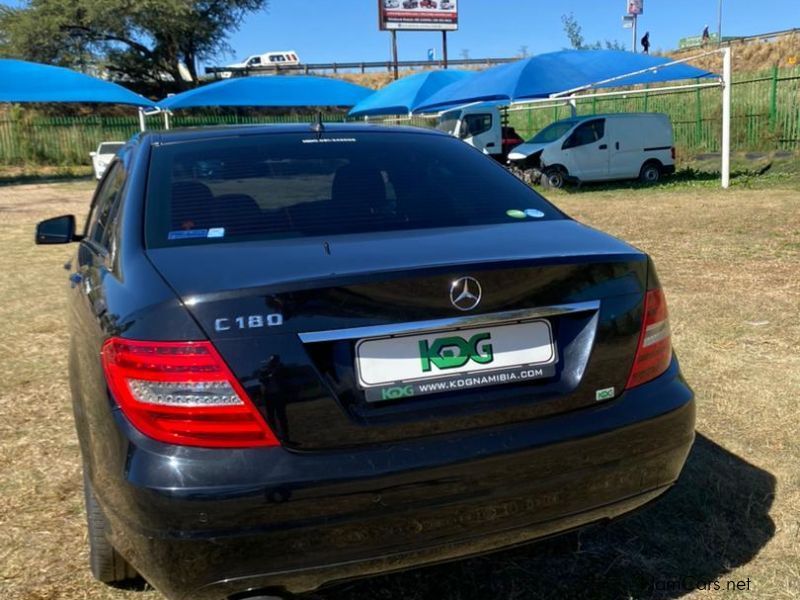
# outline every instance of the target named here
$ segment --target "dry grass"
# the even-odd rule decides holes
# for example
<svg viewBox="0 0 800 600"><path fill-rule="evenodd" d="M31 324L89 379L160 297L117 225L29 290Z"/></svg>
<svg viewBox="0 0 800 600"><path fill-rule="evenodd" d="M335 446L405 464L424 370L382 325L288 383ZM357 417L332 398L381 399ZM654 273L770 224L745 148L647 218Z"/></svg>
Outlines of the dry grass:
<svg viewBox="0 0 800 600"><path fill-rule="evenodd" d="M800 65L800 34L794 34L780 37L773 41L763 41L733 42L732 47L732 66L734 74L745 73L755 73L774 66L783 67L792 67ZM710 55L691 62L698 67L720 73L721 63L718 56ZM685 50L670 52L670 56L677 59L695 55L704 49L691 48Z"/></svg>
<svg viewBox="0 0 800 600"><path fill-rule="evenodd" d="M800 594L800 427L796 403L800 382L800 192L791 189L729 190L675 187L658 190L602 190L553 196L557 203L575 217L627 239L653 255L668 294L674 329L674 342L699 403L698 441L679 485L655 506L610 526L485 557L343 585L320 594L330 600L393 599L556 598L705 597L709 592L676 590L675 580L690 575L701 585L750 579L750 598L799 598ZM62 247L34 248L32 230L38 218L71 212L84 215L92 187L88 183L0 187L0 272L3 278L0 312L0 359L3 365L0 395L0 597L4 600L159 600L156 591L118 591L93 582L88 575L78 456L66 383L64 306L66 273L61 267L72 251ZM742 596L722 590L711 597Z"/></svg>

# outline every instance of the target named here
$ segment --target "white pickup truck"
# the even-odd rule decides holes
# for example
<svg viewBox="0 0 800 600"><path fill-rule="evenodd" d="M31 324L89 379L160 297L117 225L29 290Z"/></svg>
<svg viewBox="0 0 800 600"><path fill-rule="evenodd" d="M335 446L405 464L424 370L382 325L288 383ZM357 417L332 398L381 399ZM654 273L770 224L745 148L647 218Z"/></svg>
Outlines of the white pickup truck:
<svg viewBox="0 0 800 600"><path fill-rule="evenodd" d="M228 68L241 69L256 69L264 67L274 67L295 66L301 64L298 55L294 50L289 50L285 51L274 51L250 56L242 62L227 65ZM233 71L220 72L220 76L224 79L230 78L235 73Z"/></svg>

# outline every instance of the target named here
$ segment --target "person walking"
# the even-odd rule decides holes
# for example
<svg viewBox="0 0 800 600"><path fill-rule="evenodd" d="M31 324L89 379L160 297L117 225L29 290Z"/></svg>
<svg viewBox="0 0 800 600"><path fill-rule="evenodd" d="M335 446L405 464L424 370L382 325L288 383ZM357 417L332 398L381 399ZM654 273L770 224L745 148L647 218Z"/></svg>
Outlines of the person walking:
<svg viewBox="0 0 800 600"><path fill-rule="evenodd" d="M649 54L650 42L649 35L649 31L647 31L643 37L641 39L641 45L643 49L643 53L645 54Z"/></svg>
<svg viewBox="0 0 800 600"><path fill-rule="evenodd" d="M709 29L709 25L706 24L703 30L702 35L702 43L701 41L702 46L706 46L708 43L710 38Z"/></svg>

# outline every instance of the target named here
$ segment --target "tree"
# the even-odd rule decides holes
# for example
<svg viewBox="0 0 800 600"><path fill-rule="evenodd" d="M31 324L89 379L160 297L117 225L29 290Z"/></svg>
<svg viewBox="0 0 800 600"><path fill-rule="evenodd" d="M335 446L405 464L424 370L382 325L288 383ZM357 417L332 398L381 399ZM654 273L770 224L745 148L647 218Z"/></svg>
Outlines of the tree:
<svg viewBox="0 0 800 600"><path fill-rule="evenodd" d="M465 48L461 50L460 54L463 60L468 60L470 57L470 50Z"/></svg>
<svg viewBox="0 0 800 600"><path fill-rule="evenodd" d="M586 49L584 38L582 34L582 29L573 13L567 14L563 14L561 17L563 28L572 48L579 50Z"/></svg>
<svg viewBox="0 0 800 600"><path fill-rule="evenodd" d="M572 48L578 50L595 50L603 48L614 50L625 50L625 46L616 40L611 41L607 40L603 42L597 41L590 44L586 43L582 33L582 28L575 17L573 13L561 15L563 28Z"/></svg>
<svg viewBox="0 0 800 600"><path fill-rule="evenodd" d="M180 65L185 65L193 81L197 80L196 63L198 59L215 57L228 49L226 39L228 34L239 27L246 14L266 7L268 0L30 0L20 8L0 7L0 31L4 32L0 45L3 55L56 64L84 70L90 67L109 72L116 79L155 83L163 87L166 78L173 80L177 89L186 88Z"/></svg>
<svg viewBox="0 0 800 600"><path fill-rule="evenodd" d="M517 54L522 58L527 58L529 55L529 48L527 45L523 45L518 49Z"/></svg>

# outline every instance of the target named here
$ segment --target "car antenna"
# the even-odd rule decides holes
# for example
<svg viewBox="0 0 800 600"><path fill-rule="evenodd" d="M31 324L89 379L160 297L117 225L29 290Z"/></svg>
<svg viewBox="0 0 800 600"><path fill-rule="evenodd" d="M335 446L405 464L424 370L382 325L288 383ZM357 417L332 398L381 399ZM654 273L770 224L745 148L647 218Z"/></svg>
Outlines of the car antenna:
<svg viewBox="0 0 800 600"><path fill-rule="evenodd" d="M322 112L319 110L316 116L316 120L311 124L311 130L317 134L317 139L319 140L324 132L325 128L323 121Z"/></svg>

